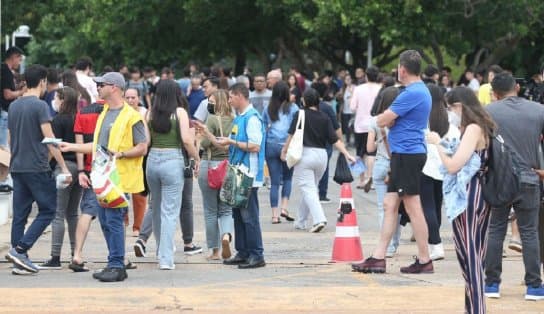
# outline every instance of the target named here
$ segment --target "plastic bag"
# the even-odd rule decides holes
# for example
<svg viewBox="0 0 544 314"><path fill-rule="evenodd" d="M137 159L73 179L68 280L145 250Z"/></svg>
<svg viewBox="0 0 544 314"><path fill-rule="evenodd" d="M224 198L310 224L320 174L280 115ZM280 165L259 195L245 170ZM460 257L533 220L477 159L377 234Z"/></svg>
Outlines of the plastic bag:
<svg viewBox="0 0 544 314"><path fill-rule="evenodd" d="M99 146L95 154L92 164L91 179L93 190L95 192L99 205L105 208L123 208L129 205L127 197L120 187L120 180L118 171L116 167L116 161L115 156L110 153L103 147Z"/></svg>
<svg viewBox="0 0 544 314"><path fill-rule="evenodd" d="M220 191L220 200L226 204L234 208L246 208L247 206L253 183L254 177L249 174L248 168L243 165L236 165L228 164L227 172Z"/></svg>
<svg viewBox="0 0 544 314"><path fill-rule="evenodd" d="M353 177L358 177L363 173L366 171L366 167L363 161L360 157L357 157L357 159L355 163L349 164L349 167Z"/></svg>
<svg viewBox="0 0 544 314"><path fill-rule="evenodd" d="M344 155L340 153L337 160L335 172L333 179L336 183L340 184L340 185L344 183L350 183L354 180L349 167L346 159Z"/></svg>

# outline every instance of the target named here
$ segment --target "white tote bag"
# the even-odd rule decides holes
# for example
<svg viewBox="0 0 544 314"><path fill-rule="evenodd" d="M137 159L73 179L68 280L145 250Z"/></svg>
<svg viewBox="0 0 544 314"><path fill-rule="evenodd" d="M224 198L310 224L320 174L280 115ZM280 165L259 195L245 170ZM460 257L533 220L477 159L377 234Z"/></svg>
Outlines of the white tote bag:
<svg viewBox="0 0 544 314"><path fill-rule="evenodd" d="M303 109L299 110L297 123L296 125L296 129L292 137L287 151L286 158L287 167L291 168L297 163L299 162L302 157L303 147L303 139L305 120L305 113Z"/></svg>

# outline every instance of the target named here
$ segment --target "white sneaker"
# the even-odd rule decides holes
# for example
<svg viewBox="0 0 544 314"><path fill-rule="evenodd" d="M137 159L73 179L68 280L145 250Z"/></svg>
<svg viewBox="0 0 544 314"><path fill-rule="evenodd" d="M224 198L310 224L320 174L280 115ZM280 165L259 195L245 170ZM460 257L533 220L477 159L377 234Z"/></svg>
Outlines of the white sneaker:
<svg viewBox="0 0 544 314"><path fill-rule="evenodd" d="M175 264L173 265L159 265L159 269L162 270L175 270Z"/></svg>
<svg viewBox="0 0 544 314"><path fill-rule="evenodd" d="M397 249L395 248L393 249L387 249L385 256L386 258L390 258L395 257L393 256L397 253Z"/></svg>
<svg viewBox="0 0 544 314"><path fill-rule="evenodd" d="M444 259L444 254L445 256L443 245L444 244L440 243L435 245L429 244L430 258L431 260L435 261Z"/></svg>

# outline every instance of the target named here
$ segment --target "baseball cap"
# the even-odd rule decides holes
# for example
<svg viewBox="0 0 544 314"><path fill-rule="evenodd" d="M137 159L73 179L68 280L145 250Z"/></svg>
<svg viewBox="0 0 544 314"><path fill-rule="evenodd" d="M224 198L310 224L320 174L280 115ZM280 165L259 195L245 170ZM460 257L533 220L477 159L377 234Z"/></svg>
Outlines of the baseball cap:
<svg viewBox="0 0 544 314"><path fill-rule="evenodd" d="M121 73L117 72L110 72L106 73L102 76L94 77L93 80L97 83L102 83L115 85L121 89L125 89L126 83L124 77Z"/></svg>

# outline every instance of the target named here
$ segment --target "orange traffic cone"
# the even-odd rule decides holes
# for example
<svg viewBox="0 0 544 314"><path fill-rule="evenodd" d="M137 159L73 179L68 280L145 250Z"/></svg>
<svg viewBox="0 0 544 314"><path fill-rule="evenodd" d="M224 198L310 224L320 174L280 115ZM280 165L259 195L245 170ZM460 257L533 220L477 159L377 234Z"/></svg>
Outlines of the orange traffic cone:
<svg viewBox="0 0 544 314"><path fill-rule="evenodd" d="M336 226L336 233L334 242L331 262L355 262L363 260L363 256L362 249L354 204L351 187L350 183L345 183L341 185L340 207L338 210L338 220Z"/></svg>

